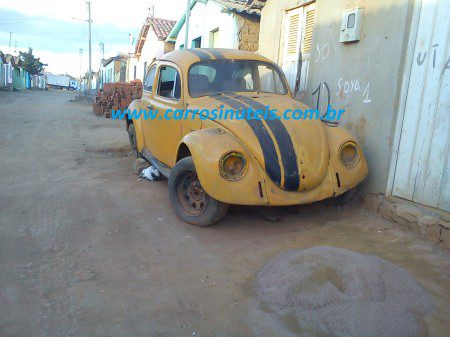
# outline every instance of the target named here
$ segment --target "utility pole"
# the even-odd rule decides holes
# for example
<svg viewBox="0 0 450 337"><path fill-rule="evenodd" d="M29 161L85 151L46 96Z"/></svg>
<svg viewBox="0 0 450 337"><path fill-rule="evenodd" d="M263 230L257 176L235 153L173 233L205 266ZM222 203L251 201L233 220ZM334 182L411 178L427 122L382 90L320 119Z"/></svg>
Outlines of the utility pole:
<svg viewBox="0 0 450 337"><path fill-rule="evenodd" d="M89 40L89 60L88 79L88 84L87 86L88 92L90 95L91 90L92 72L92 60L91 33L91 26L92 22L91 17L91 6L90 8L91 3L92 2L88 1L85 3L87 4L88 16L88 26L89 34L88 32Z"/></svg>
<svg viewBox="0 0 450 337"><path fill-rule="evenodd" d="M148 7L149 12L148 16L153 19L155 16L154 17L155 11L154 0L149 0L149 9Z"/></svg>
<svg viewBox="0 0 450 337"><path fill-rule="evenodd" d="M132 34L130 32L129 34L129 38L128 49L128 53L130 57L132 49L133 48L134 38Z"/></svg>
<svg viewBox="0 0 450 337"><path fill-rule="evenodd" d="M184 49L189 49L189 21L190 15L191 1L189 0L187 0L186 16L185 25L185 40Z"/></svg>
<svg viewBox="0 0 450 337"><path fill-rule="evenodd" d="M100 86L100 88L102 87L103 79L103 70L102 70L104 59L104 44L103 42L99 42L100 51L102 55L102 56L101 60L98 75L99 73L99 83L97 83L97 86Z"/></svg>
<svg viewBox="0 0 450 337"><path fill-rule="evenodd" d="M150 5L149 11L149 15L152 19L154 18L154 14L155 10L153 4L151 7Z"/></svg>
<svg viewBox="0 0 450 337"><path fill-rule="evenodd" d="M104 44L103 42L99 42L100 52L101 50L102 56L102 61L104 58Z"/></svg>
<svg viewBox="0 0 450 337"><path fill-rule="evenodd" d="M80 58L80 91L81 91L82 75L82 57L83 49L81 48L79 48Z"/></svg>
<svg viewBox="0 0 450 337"><path fill-rule="evenodd" d="M10 32L9 41L9 51L7 52L11 53L11 44L12 36L13 32Z"/></svg>

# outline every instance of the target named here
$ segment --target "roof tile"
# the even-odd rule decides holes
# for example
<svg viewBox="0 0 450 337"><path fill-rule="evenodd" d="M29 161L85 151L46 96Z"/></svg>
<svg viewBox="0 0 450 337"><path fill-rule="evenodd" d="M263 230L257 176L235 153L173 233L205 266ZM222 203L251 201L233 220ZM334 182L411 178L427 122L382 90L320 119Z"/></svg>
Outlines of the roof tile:
<svg viewBox="0 0 450 337"><path fill-rule="evenodd" d="M147 18L148 23L155 33L159 40L165 40L169 34L176 22L177 21L163 19L159 18Z"/></svg>
<svg viewBox="0 0 450 337"><path fill-rule="evenodd" d="M256 15L261 16L261 10L264 6L267 0L212 0L214 1L228 8L228 9L236 11L240 13L244 12L251 15Z"/></svg>
<svg viewBox="0 0 450 337"><path fill-rule="evenodd" d="M135 53L138 57L140 55L148 32L150 26L157 37L159 41L165 41L173 27L176 23L176 21L157 18L147 17L147 18L142 28L137 41L135 49Z"/></svg>

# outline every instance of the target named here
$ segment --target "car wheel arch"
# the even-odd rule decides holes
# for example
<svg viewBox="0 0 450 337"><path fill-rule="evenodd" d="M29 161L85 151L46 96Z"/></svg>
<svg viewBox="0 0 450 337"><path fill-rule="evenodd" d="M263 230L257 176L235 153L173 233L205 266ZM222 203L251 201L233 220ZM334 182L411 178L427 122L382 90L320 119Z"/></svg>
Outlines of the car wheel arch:
<svg viewBox="0 0 450 337"><path fill-rule="evenodd" d="M136 109L140 109L141 101L141 99L135 99L137 100L133 100L128 107L127 110L132 111ZM127 127L131 124L134 124L133 120L130 118L128 113L128 111L125 119Z"/></svg>
<svg viewBox="0 0 450 337"><path fill-rule="evenodd" d="M182 160L182 155L188 152L181 152L180 147L184 151L188 150L195 166L200 183L208 195L217 200L225 203L236 204L246 204L245 199L254 205L267 205L267 193L261 196L260 189L258 182L264 185L264 176L262 168L253 155L246 147L244 143L232 133L217 127L196 130L188 133L180 141L177 153L177 159ZM220 174L219 163L222 155L231 151L237 151L243 153L249 161L247 172L244 177L237 182L223 179ZM240 188L235 188L244 185L246 190L251 191L251 195L244 198ZM229 192L224 194L225 190Z"/></svg>
<svg viewBox="0 0 450 337"><path fill-rule="evenodd" d="M191 156L192 156L191 151L189 147L186 143L183 142L179 145L177 153L176 160L175 162L177 162L184 158Z"/></svg>
<svg viewBox="0 0 450 337"><path fill-rule="evenodd" d="M128 112L125 118L126 120L126 125L127 131L131 124L133 124L135 129L136 135L136 139L138 152L142 151L142 149L146 147L142 123L142 118L136 119L129 119L128 116L129 118ZM136 110L140 111L141 99L136 99L131 102L127 109L131 111Z"/></svg>

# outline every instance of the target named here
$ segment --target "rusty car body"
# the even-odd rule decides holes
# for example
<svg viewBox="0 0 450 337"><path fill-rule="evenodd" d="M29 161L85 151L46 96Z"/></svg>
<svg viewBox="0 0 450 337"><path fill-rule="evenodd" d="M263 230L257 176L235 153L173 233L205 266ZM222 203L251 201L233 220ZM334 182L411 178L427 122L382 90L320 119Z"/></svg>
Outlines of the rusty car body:
<svg viewBox="0 0 450 337"><path fill-rule="evenodd" d="M126 119L131 145L135 151L156 166L169 180L169 195L176 213L184 220L195 225L206 226L218 221L225 215L228 204L270 206L303 204L338 196L355 187L367 176L368 169L362 149L355 138L346 130L315 119L287 120L277 118L273 120L233 119L213 119L202 116L202 109L241 109L248 107L263 109L268 106L280 112L289 109L309 109L306 105L293 98L285 78L279 67L263 56L245 51L221 49L192 49L171 52L156 60L149 66L141 99L133 101L129 107L130 111L144 109L158 109L160 116L154 119ZM192 118L170 119L160 118L168 110L192 111Z"/></svg>

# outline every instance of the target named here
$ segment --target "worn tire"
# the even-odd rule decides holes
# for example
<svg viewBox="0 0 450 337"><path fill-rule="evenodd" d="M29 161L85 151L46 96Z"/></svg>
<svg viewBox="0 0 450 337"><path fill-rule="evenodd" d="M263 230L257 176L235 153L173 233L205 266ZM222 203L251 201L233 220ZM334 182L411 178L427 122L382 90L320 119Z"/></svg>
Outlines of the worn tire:
<svg viewBox="0 0 450 337"><path fill-rule="evenodd" d="M178 161L170 173L168 184L170 201L175 212L182 220L193 225L202 227L209 226L219 221L226 215L229 205L221 202L208 195L204 192L208 199L206 207L202 214L198 215L190 215L182 206L178 190L182 179L187 174L192 173L196 174L195 166L192 157L189 156Z"/></svg>
<svg viewBox="0 0 450 337"><path fill-rule="evenodd" d="M350 204L355 200L359 190L359 185L351 189L336 197L327 199L324 200L325 205L330 206L334 206L338 207L343 206Z"/></svg>
<svg viewBox="0 0 450 337"><path fill-rule="evenodd" d="M341 195L336 198L339 206L343 206L354 202L359 191L359 187L360 185L357 186L347 191Z"/></svg>
<svg viewBox="0 0 450 337"><path fill-rule="evenodd" d="M130 124L127 128L128 135L130 144L133 154L137 157L139 157L138 153L137 148L136 134L134 124Z"/></svg>

